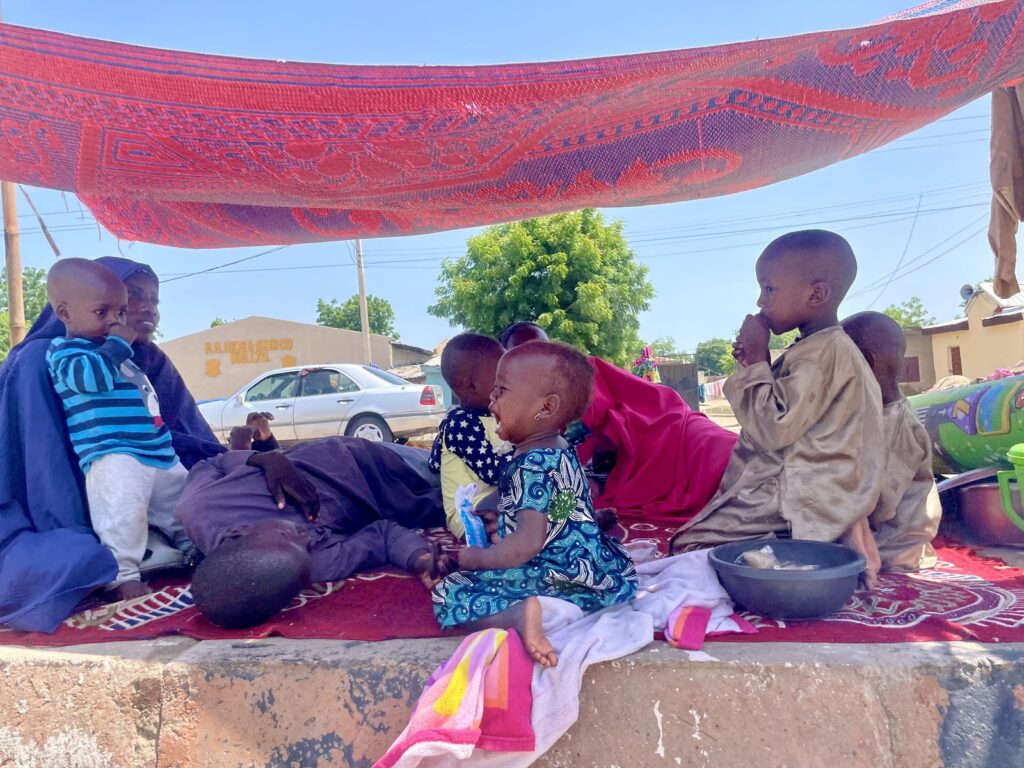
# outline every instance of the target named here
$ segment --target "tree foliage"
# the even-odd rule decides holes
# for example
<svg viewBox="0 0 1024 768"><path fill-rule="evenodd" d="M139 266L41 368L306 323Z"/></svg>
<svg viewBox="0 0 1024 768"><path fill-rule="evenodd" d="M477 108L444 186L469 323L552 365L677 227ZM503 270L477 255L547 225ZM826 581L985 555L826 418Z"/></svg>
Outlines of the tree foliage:
<svg viewBox="0 0 1024 768"><path fill-rule="evenodd" d="M655 339L647 344L651 349L652 353L655 357L661 356L668 357L681 354L681 352L677 347L674 337L663 337Z"/></svg>
<svg viewBox="0 0 1024 768"><path fill-rule="evenodd" d="M214 328L223 325L228 324L226 323L230 322L220 317L215 317L210 324L210 328Z"/></svg>
<svg viewBox="0 0 1024 768"><path fill-rule="evenodd" d="M732 341L722 338L714 338L697 344L695 355L695 362L698 368L706 371L712 375L732 374L735 370L735 361L732 357Z"/></svg>
<svg viewBox="0 0 1024 768"><path fill-rule="evenodd" d="M771 334L769 341L769 350L784 350L796 341L799 334L797 328L780 335Z"/></svg>
<svg viewBox="0 0 1024 768"><path fill-rule="evenodd" d="M46 281L46 270L39 268L24 268L22 274L26 329L30 328L47 304ZM8 289L5 269L0 274L0 363L5 359L10 350L10 339L8 307Z"/></svg>
<svg viewBox="0 0 1024 768"><path fill-rule="evenodd" d="M695 358L698 368L704 370L713 375L730 375L736 372L736 362L732 355L732 340L720 338L715 338L697 344ZM769 341L769 350L784 350L797 340L799 331L795 329L780 335L771 334Z"/></svg>
<svg viewBox="0 0 1024 768"><path fill-rule="evenodd" d="M936 318L926 311L920 298L914 296L898 305L889 305L882 312L893 319L903 328L917 328L934 323Z"/></svg>
<svg viewBox="0 0 1024 768"><path fill-rule="evenodd" d="M647 278L647 268L639 264L622 234L622 222L605 223L601 214L591 208L579 211L490 227L468 241L465 256L443 262L435 304L427 311L456 325L494 336L507 325L516 321L533 321L545 329L551 338L562 340L588 353L623 365L640 351L638 314L648 308L655 291Z"/></svg>
<svg viewBox="0 0 1024 768"><path fill-rule="evenodd" d="M361 324L358 294L354 294L341 305L335 298L327 302L322 299L318 299L316 322L323 326L361 331ZM390 302L384 298L368 295L367 300L368 319L371 333L387 336L393 340L399 340L399 335L394 326L395 320L394 310Z"/></svg>

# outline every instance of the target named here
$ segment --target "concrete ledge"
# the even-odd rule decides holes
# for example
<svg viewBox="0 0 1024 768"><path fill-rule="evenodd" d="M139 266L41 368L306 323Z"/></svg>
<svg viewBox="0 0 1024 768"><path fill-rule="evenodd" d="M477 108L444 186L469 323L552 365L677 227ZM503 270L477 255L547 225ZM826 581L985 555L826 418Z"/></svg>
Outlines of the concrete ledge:
<svg viewBox="0 0 1024 768"><path fill-rule="evenodd" d="M1024 764L1024 645L926 644L910 645L711 644L692 657L659 642L632 657L590 668L582 691L580 720L537 765L550 766L806 766L922 768L928 766L1015 766ZM237 642L169 638L142 643L117 643L52 650L0 647L0 767L33 768L124 766L154 768L368 766L383 753L403 727L426 678L458 645L455 639L373 643L272 640Z"/></svg>

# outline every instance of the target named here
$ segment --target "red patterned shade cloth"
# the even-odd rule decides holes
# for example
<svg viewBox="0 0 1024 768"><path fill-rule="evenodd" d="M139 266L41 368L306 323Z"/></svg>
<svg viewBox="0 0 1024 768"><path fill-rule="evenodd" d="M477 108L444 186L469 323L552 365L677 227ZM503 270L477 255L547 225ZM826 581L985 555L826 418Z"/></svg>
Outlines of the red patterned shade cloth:
<svg viewBox="0 0 1024 768"><path fill-rule="evenodd" d="M727 194L790 178L874 149L1024 74L1024 0L937 0L866 27L703 48L566 62L468 67L343 66L240 59L143 48L0 24L0 178L78 193L105 227L120 238L193 248L292 243L421 233L500 222L592 206L645 205Z"/></svg>

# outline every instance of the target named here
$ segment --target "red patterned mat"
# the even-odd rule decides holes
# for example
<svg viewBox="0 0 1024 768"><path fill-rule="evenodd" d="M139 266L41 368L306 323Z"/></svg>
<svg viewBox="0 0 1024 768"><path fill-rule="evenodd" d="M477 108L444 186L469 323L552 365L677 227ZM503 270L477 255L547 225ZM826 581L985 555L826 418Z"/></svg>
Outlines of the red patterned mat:
<svg viewBox="0 0 1024 768"><path fill-rule="evenodd" d="M72 616L52 635L0 629L0 644L46 646L142 639L178 634L200 639L247 639L275 635L297 639L382 640L441 636L432 612L426 590L417 578L390 570L380 570L337 582L316 585L300 594L292 605L267 624L248 631L225 631L209 623L194 609L188 583L182 580L161 584L157 593L138 600L96 608ZM934 569L914 574L882 574L880 587L871 592L858 592L840 612L822 621L784 622L743 614L759 631L756 635L723 635L715 640L738 642L882 643L967 640L990 643L1024 642L1024 571L975 554L968 548L943 543L938 549L939 563ZM619 531L624 541L654 541L663 548L671 529L644 523L633 523ZM442 531L430 531L428 537L451 543L451 539Z"/></svg>

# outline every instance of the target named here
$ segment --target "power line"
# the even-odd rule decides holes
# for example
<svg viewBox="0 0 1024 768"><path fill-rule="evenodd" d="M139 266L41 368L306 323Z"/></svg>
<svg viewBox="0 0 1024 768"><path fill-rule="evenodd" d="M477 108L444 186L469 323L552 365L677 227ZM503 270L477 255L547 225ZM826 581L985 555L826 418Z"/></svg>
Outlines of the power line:
<svg viewBox="0 0 1024 768"><path fill-rule="evenodd" d="M922 196L918 200L918 204L903 251L892 274L886 283L868 306L869 309L874 306L892 283L894 275L901 267L909 249L919 215Z"/></svg>
<svg viewBox="0 0 1024 768"><path fill-rule="evenodd" d="M206 269L184 274L169 278L161 281L163 283L176 281L190 277L216 271L224 267L230 266L252 260L284 249L290 247L290 244L276 247L239 259Z"/></svg>
<svg viewBox="0 0 1024 768"><path fill-rule="evenodd" d="M949 252L948 250L912 269L908 269L901 274L897 274L898 269L885 274L868 285L849 295L848 298L855 298L873 290L886 280L894 281L914 272ZM987 218L987 213L975 219L924 251L903 266L908 267L951 240L969 228ZM981 229L973 232L964 239L956 244L953 248L958 247L982 232L987 225L983 225Z"/></svg>

